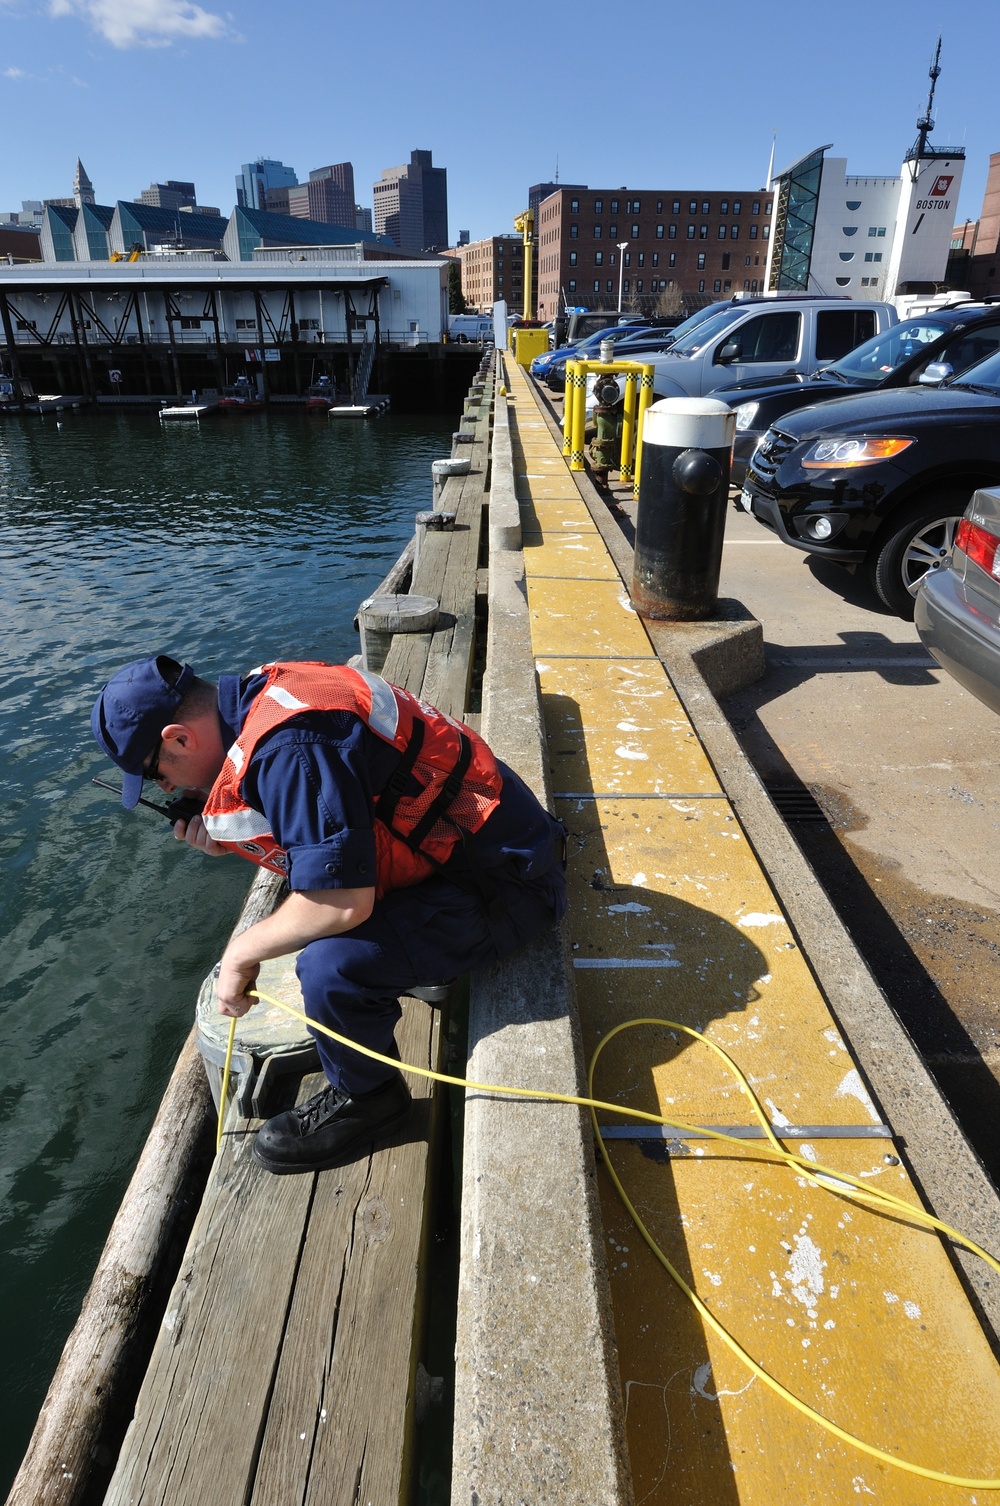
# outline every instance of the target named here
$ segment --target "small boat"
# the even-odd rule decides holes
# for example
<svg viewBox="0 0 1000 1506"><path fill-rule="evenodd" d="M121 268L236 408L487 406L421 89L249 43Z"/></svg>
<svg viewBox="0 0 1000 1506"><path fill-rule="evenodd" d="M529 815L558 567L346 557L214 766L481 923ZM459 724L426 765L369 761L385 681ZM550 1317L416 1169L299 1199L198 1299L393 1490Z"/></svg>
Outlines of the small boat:
<svg viewBox="0 0 1000 1506"><path fill-rule="evenodd" d="M343 400L338 394L336 383L327 376L323 376L306 389L306 406L307 410L326 412L331 408L339 405Z"/></svg>
<svg viewBox="0 0 1000 1506"><path fill-rule="evenodd" d="M264 408L264 400L246 376L240 376L233 385L224 387L217 405L220 409L238 411L257 411Z"/></svg>

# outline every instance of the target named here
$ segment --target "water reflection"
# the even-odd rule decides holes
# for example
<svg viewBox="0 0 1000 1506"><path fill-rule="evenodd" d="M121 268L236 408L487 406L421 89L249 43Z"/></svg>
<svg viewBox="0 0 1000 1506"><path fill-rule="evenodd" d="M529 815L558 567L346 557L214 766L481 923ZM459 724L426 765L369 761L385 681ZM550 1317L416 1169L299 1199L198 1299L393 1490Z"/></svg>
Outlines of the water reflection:
<svg viewBox="0 0 1000 1506"><path fill-rule="evenodd" d="M160 648L185 656L205 675L248 668L266 656L343 659L358 649L351 622L358 601L378 582L412 532L414 512L430 504L430 460L447 453L453 420L401 419L339 424L298 414L219 417L198 425L170 427L147 413L4 418L0 427L0 572L4 609L0 626L0 914L0 1007L5 1047L0 1065L0 1321L7 1337L0 1386L5 1425L0 1452L0 1483L6 1491L190 1020L198 984L227 934L251 876L244 864L200 861L173 842L166 823L152 812L125 813L89 780L109 770L89 738L88 710L102 682L125 660Z"/></svg>

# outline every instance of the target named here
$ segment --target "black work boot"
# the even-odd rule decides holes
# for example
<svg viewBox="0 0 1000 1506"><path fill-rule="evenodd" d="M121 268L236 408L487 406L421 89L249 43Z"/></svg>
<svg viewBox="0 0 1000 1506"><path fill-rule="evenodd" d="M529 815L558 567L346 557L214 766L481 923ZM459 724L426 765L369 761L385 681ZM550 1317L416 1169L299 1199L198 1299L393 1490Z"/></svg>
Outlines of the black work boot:
<svg viewBox="0 0 1000 1506"><path fill-rule="evenodd" d="M352 1096L340 1088L330 1085L304 1103L267 1121L258 1132L251 1151L256 1162L276 1175L315 1171L342 1164L351 1159L353 1149L385 1137L408 1117L412 1098L403 1079L398 1075L368 1093Z"/></svg>

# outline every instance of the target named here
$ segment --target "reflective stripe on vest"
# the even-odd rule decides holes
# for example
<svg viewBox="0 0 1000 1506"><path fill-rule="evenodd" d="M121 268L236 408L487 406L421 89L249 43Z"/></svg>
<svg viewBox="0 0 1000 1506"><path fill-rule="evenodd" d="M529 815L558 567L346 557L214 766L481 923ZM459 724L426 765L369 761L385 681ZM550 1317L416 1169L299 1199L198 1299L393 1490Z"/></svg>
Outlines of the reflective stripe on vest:
<svg viewBox="0 0 1000 1506"><path fill-rule="evenodd" d="M287 872L287 855L276 841L264 816L246 803L241 792L242 775L262 738L301 714L344 710L359 716L371 731L401 752L403 767L412 759L417 794L394 793L386 802L388 822L375 821L376 893L380 894L421 881L447 860L464 833L477 831L498 804L502 779L489 748L475 732L407 692L368 672L314 662L262 665L267 681L252 704L207 801L202 817L209 835L218 843L275 872ZM415 728L424 729L413 760ZM454 775L468 763L460 781ZM420 844L409 842L415 832Z"/></svg>

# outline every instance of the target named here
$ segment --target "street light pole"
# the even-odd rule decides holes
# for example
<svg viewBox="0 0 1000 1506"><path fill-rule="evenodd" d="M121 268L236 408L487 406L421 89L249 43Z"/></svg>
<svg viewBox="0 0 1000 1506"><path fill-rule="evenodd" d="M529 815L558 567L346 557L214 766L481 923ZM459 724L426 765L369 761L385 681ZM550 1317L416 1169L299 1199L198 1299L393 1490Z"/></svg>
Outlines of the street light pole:
<svg viewBox="0 0 1000 1506"><path fill-rule="evenodd" d="M622 308L623 275L624 265L624 253L628 247L628 243L618 243L618 248L620 255L619 277L618 300L618 307L617 311L621 314Z"/></svg>

